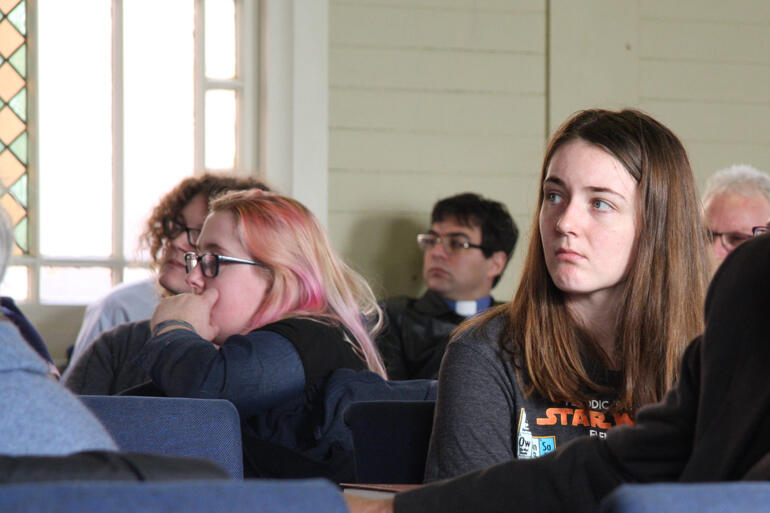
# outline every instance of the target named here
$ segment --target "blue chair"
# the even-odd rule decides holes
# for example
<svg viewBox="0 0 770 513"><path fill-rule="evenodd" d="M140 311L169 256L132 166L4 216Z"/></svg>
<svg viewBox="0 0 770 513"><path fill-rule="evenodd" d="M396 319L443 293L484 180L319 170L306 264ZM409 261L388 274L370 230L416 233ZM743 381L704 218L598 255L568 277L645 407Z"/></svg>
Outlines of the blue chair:
<svg viewBox="0 0 770 513"><path fill-rule="evenodd" d="M107 396L79 396L85 405L95 414L113 437L122 451L178 456L185 456L207 459L218 464L234 478L243 479L243 459L240 420L234 405L227 400L156 397Z"/></svg>
<svg viewBox="0 0 770 513"><path fill-rule="evenodd" d="M603 500L599 509L599 513L683 513L687 512L710 513L770 513L770 482L723 482L717 483L683 484L679 483L622 485Z"/></svg>
<svg viewBox="0 0 770 513"><path fill-rule="evenodd" d="M353 403L347 408L344 414L345 422L351 430L353 437L356 477L358 483L418 484L423 482L425 464L432 427L435 401L368 401Z"/></svg>
<svg viewBox="0 0 770 513"><path fill-rule="evenodd" d="M141 513L203 513L218 512L239 513L266 513L270 512L293 513L348 513L342 495L336 487L327 481L317 479L298 481L250 480L242 481L215 480L209 481L134 482L97 482L83 481L13 484L0 485L0 511L7 513Z"/></svg>

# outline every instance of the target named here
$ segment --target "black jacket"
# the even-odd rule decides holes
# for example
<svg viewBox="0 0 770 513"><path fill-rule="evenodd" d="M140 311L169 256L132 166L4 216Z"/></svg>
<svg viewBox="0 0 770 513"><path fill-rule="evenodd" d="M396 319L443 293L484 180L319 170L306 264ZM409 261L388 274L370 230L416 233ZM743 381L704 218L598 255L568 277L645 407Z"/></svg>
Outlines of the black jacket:
<svg viewBox="0 0 770 513"><path fill-rule="evenodd" d="M138 364L136 359L143 349L151 334L150 319L125 323L100 334L82 356L74 363L74 367L67 372L65 386L76 394L85 395L114 395L150 381L150 377Z"/></svg>
<svg viewBox="0 0 770 513"><path fill-rule="evenodd" d="M387 368L390 379L398 380L413 379L437 379L441 362L452 332L466 318L459 315L449 308L439 294L429 290L418 299L402 296L386 299L381 305L386 317L386 327L377 338L377 343Z"/></svg>
<svg viewBox="0 0 770 513"><path fill-rule="evenodd" d="M680 380L661 402L638 410L635 426L623 426L611 429L605 440L590 438L577 439L554 452L536 460L516 460L398 495L395 500L395 512L537 512L554 511L593 512L602 498L622 483L671 481L692 482L738 480L770 480L770 388L767 377L770 363L770 240L770 234L747 242L733 252L723 264L712 282L706 302L706 331L691 344L684 355Z"/></svg>

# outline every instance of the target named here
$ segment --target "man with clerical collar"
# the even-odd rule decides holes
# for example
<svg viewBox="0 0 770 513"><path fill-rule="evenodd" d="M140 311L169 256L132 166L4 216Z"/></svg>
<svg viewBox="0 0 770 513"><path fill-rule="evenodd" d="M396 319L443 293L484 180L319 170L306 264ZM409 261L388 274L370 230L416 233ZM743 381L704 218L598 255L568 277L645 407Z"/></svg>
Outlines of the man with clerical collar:
<svg viewBox="0 0 770 513"><path fill-rule="evenodd" d="M518 229L504 205L472 193L464 193L441 200L435 204L431 216L430 231L417 235L417 243L424 253L423 276L428 291L420 298L396 297L386 299L382 305L386 318L386 326L377 341L391 379L436 379L442 358L451 333L462 321L485 310L496 303L490 294L491 290L498 282L513 252L518 236Z"/></svg>

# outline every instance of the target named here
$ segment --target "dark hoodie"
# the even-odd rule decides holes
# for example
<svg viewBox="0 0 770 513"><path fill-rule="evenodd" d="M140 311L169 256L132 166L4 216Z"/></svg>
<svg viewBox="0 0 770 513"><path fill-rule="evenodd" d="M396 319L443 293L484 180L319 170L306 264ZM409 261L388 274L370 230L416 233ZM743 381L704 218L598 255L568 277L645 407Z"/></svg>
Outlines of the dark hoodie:
<svg viewBox="0 0 770 513"><path fill-rule="evenodd" d="M770 234L745 243L728 257L714 278L706 300L706 331L688 347L683 358L680 381L660 402L638 410L635 426L623 426L611 429L606 439L586 438L575 440L554 452L536 460L516 460L397 495L395 499L395 513L510 512L537 512L552 511L593 512L601 499L621 484L635 482L693 482L739 480L770 480L770 386L767 379L770 367Z"/></svg>

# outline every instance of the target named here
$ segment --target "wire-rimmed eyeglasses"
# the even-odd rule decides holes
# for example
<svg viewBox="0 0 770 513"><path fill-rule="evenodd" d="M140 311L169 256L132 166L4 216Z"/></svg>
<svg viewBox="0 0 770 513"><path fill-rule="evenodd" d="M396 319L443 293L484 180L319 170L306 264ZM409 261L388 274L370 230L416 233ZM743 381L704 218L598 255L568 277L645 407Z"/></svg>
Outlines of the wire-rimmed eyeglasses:
<svg viewBox="0 0 770 513"><path fill-rule="evenodd" d="M220 255L208 252L199 255L193 252L184 253L186 274L190 274L195 267L200 266L203 277L214 278L219 274L220 263L231 263L253 265L262 267L268 269L267 265L261 262L254 261L235 257Z"/></svg>
<svg viewBox="0 0 770 513"><path fill-rule="evenodd" d="M467 249L485 249L482 245L474 244L468 241L466 237L461 235L450 235L442 236L432 233L417 234L417 242L419 247L423 252L433 248L438 244L442 244L444 249L447 254L455 254Z"/></svg>
<svg viewBox="0 0 770 513"><path fill-rule="evenodd" d="M738 246L753 236L751 233L735 232L723 232L723 233L711 231L710 234L712 240L719 238L722 246L728 252L732 251Z"/></svg>
<svg viewBox="0 0 770 513"><path fill-rule="evenodd" d="M713 241L718 237L724 249L729 252L752 237L761 235L770 231L770 226L757 226L752 228L752 232L748 234L741 232L723 232L723 233L711 231L710 235Z"/></svg>

